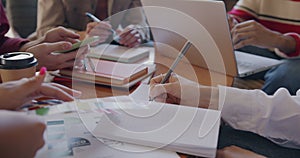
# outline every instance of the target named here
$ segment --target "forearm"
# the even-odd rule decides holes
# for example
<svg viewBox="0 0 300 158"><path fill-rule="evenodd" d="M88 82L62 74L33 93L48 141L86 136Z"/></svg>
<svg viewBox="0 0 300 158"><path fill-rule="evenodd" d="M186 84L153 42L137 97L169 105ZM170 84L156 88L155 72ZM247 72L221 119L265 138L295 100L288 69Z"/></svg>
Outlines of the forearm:
<svg viewBox="0 0 300 158"><path fill-rule="evenodd" d="M33 46L40 44L44 41L44 37L40 37L42 38L39 38L36 40L28 42L21 46L19 50L19 51L23 52L28 50L27 49Z"/></svg>
<svg viewBox="0 0 300 158"><path fill-rule="evenodd" d="M280 89L272 96L266 95L263 91L259 90L245 90L227 87L220 87L220 99L219 103L222 107L222 117L224 121L228 123L233 127L237 129L254 132L262 136L267 138L280 145L287 147L300 148L300 141L299 136L300 130L299 126L300 118L299 114L300 112L299 96L290 96L289 92L285 89Z"/></svg>

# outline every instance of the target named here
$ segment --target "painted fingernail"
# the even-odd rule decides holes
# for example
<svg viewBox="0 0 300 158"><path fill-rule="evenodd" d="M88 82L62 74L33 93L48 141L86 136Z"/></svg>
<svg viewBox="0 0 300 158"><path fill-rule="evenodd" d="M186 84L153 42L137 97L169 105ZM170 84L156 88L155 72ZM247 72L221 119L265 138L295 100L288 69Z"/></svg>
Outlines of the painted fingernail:
<svg viewBox="0 0 300 158"><path fill-rule="evenodd" d="M45 74L47 70L47 68L46 67L42 67L40 70L40 74L39 72L40 75L45 75Z"/></svg>

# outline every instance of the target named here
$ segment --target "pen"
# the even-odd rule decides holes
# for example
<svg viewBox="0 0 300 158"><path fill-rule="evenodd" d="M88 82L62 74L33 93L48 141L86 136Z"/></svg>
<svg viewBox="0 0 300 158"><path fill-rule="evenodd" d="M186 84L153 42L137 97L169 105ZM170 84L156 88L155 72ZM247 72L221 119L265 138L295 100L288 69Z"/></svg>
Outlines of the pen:
<svg viewBox="0 0 300 158"><path fill-rule="evenodd" d="M191 43L188 41L187 41L181 50L179 55L177 57L173 63L165 76L160 83L161 84L162 84L166 83L167 79L168 81L169 79L171 75L171 74L179 62L187 52L190 47L191 47ZM156 97L152 98L149 100L151 101L155 100Z"/></svg>
<svg viewBox="0 0 300 158"><path fill-rule="evenodd" d="M95 65L94 64L91 59L92 58L87 57L89 64L93 72L96 73Z"/></svg>
<svg viewBox="0 0 300 158"><path fill-rule="evenodd" d="M94 22L101 22L101 20L97 18L97 17L92 14L88 12L86 12L85 15L92 19ZM119 37L118 36L115 30L111 29L108 31L111 31L113 35L113 39L116 41L117 41Z"/></svg>
<svg viewBox="0 0 300 158"><path fill-rule="evenodd" d="M87 63L86 58L88 57L86 57L83 59L83 63L84 71L88 71L87 67Z"/></svg>
<svg viewBox="0 0 300 158"><path fill-rule="evenodd" d="M182 49L180 53L177 57L176 59L168 71L166 75L163 79L160 84L164 84L170 77L171 74L179 62L181 60L188 50L190 48L191 44L189 41L187 41Z"/></svg>

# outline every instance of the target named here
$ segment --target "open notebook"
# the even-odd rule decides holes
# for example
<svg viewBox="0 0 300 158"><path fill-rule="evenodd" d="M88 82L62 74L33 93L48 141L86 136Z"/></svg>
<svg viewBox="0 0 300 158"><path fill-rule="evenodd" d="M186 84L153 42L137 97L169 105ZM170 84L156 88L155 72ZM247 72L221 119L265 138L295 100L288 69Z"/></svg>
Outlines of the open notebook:
<svg viewBox="0 0 300 158"><path fill-rule="evenodd" d="M95 82L93 83L117 87L130 87L132 83L136 83L136 81L139 81L145 78L155 71L150 68L149 69L149 65L139 64L129 64L109 61L105 60L101 60L90 58L92 63L87 64L87 70L78 70L66 69L60 70L59 74L62 76L66 76L71 77L74 79L77 79L89 82ZM95 69L93 71L93 65Z"/></svg>
<svg viewBox="0 0 300 158"><path fill-rule="evenodd" d="M130 96L120 96L111 98L120 109L116 109L111 113L103 116L92 133L97 137L111 139L134 144L147 146L194 155L205 157L215 157L217 145L221 111L176 105L148 101L149 86L147 85L141 84L138 89L133 92ZM112 102L104 102L103 106L112 105ZM136 108L125 108L129 105Z"/></svg>

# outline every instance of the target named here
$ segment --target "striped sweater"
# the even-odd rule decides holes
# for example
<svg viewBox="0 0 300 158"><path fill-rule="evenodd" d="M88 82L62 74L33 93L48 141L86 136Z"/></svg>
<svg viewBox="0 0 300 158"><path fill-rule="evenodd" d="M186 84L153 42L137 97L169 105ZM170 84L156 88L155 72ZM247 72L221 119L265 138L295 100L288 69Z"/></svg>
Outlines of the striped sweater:
<svg viewBox="0 0 300 158"><path fill-rule="evenodd" d="M266 27L270 29L290 36L294 38L297 43L296 48L296 52L289 54L289 57L300 56L300 0L239 0L235 7L228 13L235 16L237 20L255 20L260 23ZM282 56L287 57L282 51L281 53L278 49L274 49L276 53Z"/></svg>

